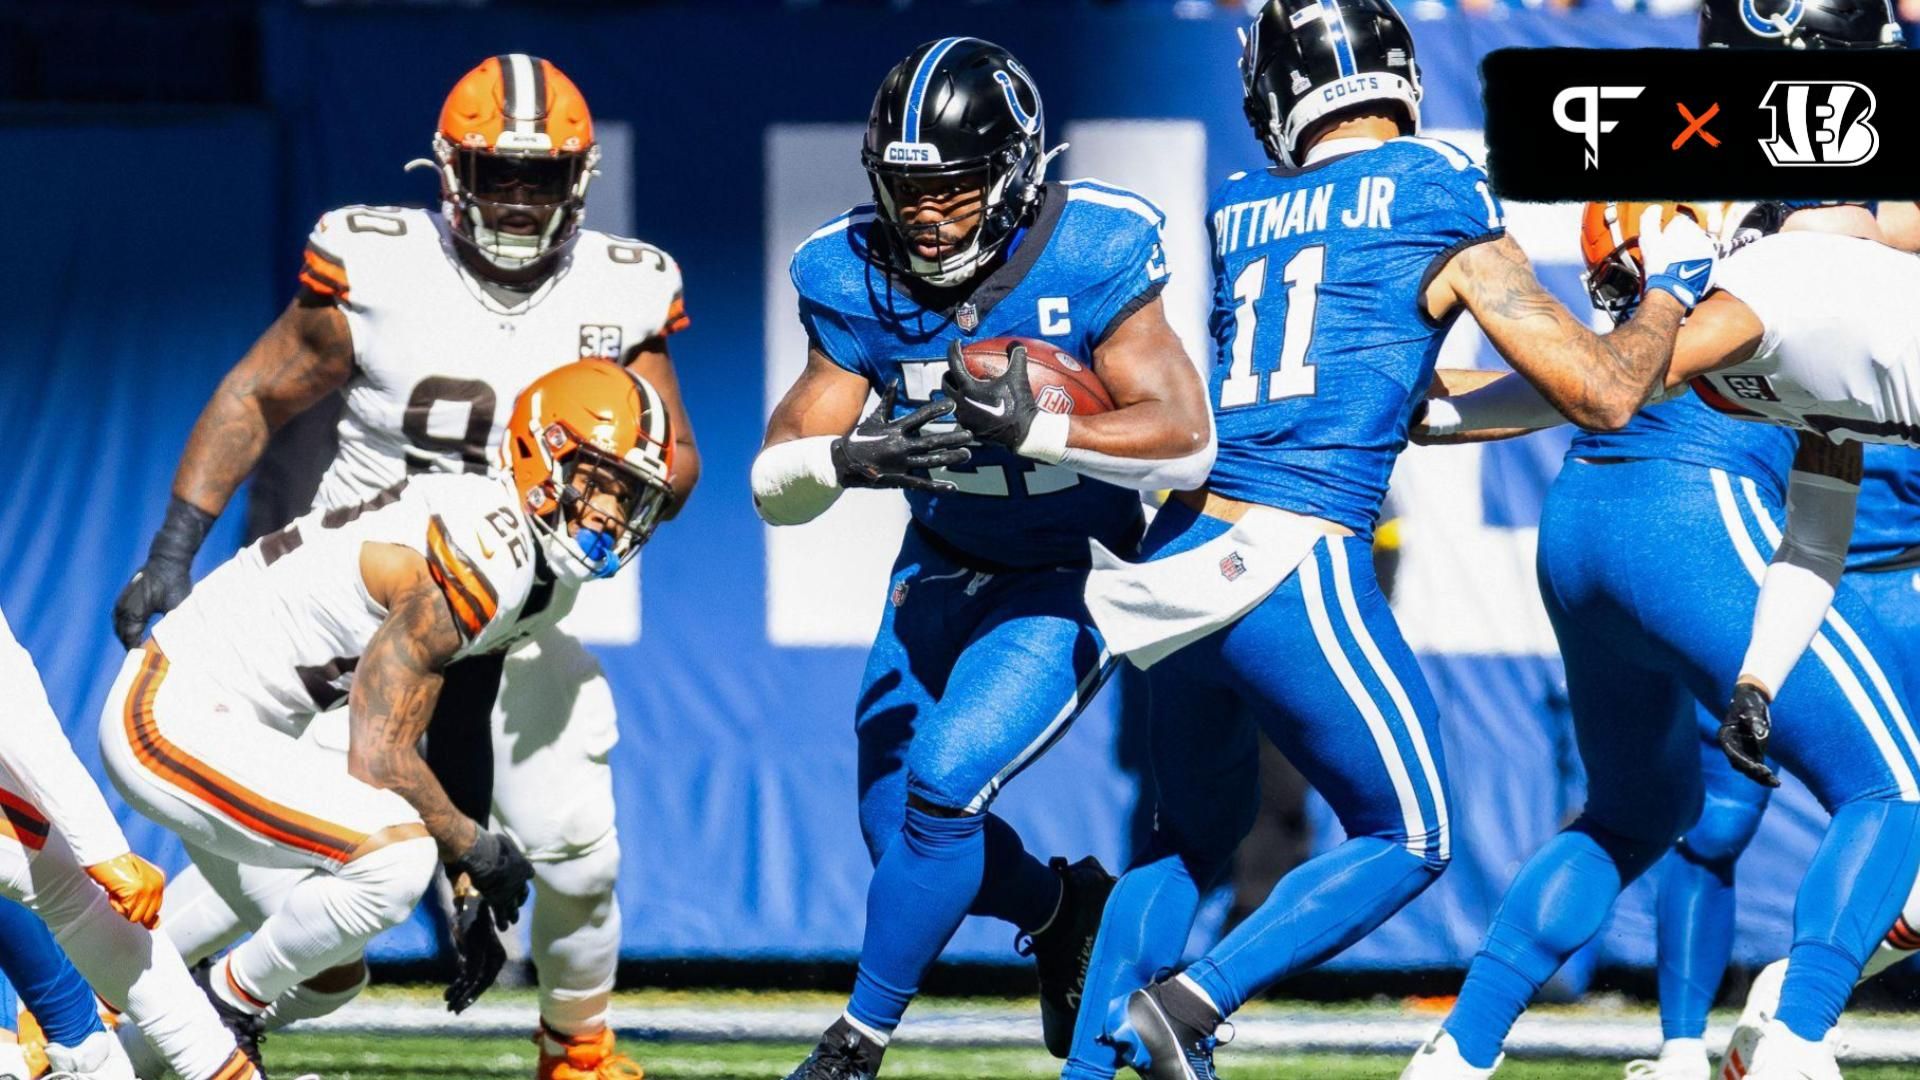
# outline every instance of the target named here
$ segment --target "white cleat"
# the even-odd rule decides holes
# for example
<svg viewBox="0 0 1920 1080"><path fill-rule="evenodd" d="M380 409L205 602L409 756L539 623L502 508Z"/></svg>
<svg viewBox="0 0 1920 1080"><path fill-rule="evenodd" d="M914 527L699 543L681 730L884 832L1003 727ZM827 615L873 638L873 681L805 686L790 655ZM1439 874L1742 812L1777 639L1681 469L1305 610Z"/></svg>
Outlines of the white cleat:
<svg viewBox="0 0 1920 1080"><path fill-rule="evenodd" d="M1833 1047L1826 1042L1803 1039L1775 1019L1767 1023L1747 1076L1751 1080L1843 1080L1836 1061Z"/></svg>
<svg viewBox="0 0 1920 1080"><path fill-rule="evenodd" d="M1627 1062L1624 1073L1625 1080L1711 1080L1712 1069L1703 1043L1698 1039L1669 1039L1664 1042L1659 1057L1655 1059L1639 1059Z"/></svg>
<svg viewBox="0 0 1920 1080"><path fill-rule="evenodd" d="M1493 1075L1504 1059L1504 1053L1496 1058L1492 1066L1483 1068L1474 1066L1465 1061L1453 1037L1444 1030L1439 1030L1418 1049L1412 1059L1400 1074L1399 1080L1485 1080Z"/></svg>
<svg viewBox="0 0 1920 1080"><path fill-rule="evenodd" d="M1788 963L1787 959L1781 959L1765 967L1753 980L1741 1015L1736 1024L1720 1064L1717 1080L1742 1080L1748 1074L1762 1039L1762 1032L1777 1010Z"/></svg>

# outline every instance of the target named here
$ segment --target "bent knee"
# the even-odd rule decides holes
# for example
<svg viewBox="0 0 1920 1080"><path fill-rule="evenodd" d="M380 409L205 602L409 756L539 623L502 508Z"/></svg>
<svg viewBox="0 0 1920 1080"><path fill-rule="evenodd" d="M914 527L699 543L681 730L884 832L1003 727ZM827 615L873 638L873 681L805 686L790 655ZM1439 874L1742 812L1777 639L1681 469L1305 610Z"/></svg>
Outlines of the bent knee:
<svg viewBox="0 0 1920 1080"><path fill-rule="evenodd" d="M598 900L613 895L620 870L620 849L616 838L609 837L607 841L589 851L561 859L545 860L533 864L537 896L549 895L580 900Z"/></svg>
<svg viewBox="0 0 1920 1080"><path fill-rule="evenodd" d="M1699 820L1679 841L1679 847L1688 858L1704 865L1723 865L1735 862L1754 837L1766 806L1710 798Z"/></svg>
<svg viewBox="0 0 1920 1080"><path fill-rule="evenodd" d="M417 837L384 845L358 857L341 868L336 876L354 887L352 911L340 913L343 918L362 924L355 929L377 933L399 925L407 920L425 892L438 862L438 851L434 841L426 837Z"/></svg>
<svg viewBox="0 0 1920 1080"><path fill-rule="evenodd" d="M363 956L322 972L304 981L301 985L311 991L322 994L338 994L358 990L370 981L370 973Z"/></svg>

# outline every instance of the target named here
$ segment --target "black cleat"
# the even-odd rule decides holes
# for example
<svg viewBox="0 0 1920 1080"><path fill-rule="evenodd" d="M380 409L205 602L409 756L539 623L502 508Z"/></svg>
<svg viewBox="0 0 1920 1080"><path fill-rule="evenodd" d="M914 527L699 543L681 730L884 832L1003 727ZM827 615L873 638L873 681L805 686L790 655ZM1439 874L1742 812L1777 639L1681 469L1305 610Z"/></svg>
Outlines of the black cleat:
<svg viewBox="0 0 1920 1080"><path fill-rule="evenodd" d="M1063 889L1060 907L1052 923L1043 932L1017 944L1016 949L1033 954L1038 970L1043 1038L1048 1053L1062 1060L1069 1056L1090 960L1106 903L1116 881L1093 856L1089 856L1070 866L1062 857L1052 858L1050 865L1061 877Z"/></svg>
<svg viewBox="0 0 1920 1080"><path fill-rule="evenodd" d="M879 1071L885 1047L874 1042L849 1024L844 1016L827 1029L815 1049L801 1065L788 1075L787 1080L874 1080Z"/></svg>
<svg viewBox="0 0 1920 1080"><path fill-rule="evenodd" d="M263 1016L246 1012L228 1003L211 988L213 961L209 958L191 968L191 976L211 1003L217 1016L233 1036L239 1050L253 1065L261 1080L266 1077L260 1046L265 1039L265 1020Z"/></svg>
<svg viewBox="0 0 1920 1080"><path fill-rule="evenodd" d="M1127 1060L1144 1080L1220 1080L1214 1066L1214 1050L1219 1041L1215 1035L1223 1021L1206 1002L1169 979L1133 992L1126 1001L1124 1030L1115 1033L1116 1041L1124 1043Z"/></svg>

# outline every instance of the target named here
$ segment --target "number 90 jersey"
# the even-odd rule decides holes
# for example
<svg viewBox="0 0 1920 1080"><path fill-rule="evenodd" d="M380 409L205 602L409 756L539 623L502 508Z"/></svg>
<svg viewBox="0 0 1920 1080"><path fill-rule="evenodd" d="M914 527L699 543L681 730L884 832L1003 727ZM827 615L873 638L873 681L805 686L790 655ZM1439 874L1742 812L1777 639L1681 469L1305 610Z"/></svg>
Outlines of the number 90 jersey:
<svg viewBox="0 0 1920 1080"><path fill-rule="evenodd" d="M1426 286L1455 253L1504 233L1501 213L1482 172L1462 151L1438 140L1411 137L1379 142L1353 140L1361 148L1314 161L1303 167L1236 174L1213 196L1209 223L1216 286L1210 327L1216 348L1210 386L1218 433L1218 452L1208 487L1224 496L1325 519L1370 535L1417 401L1424 399L1448 325L1428 319L1424 303Z"/></svg>
<svg viewBox="0 0 1920 1080"><path fill-rule="evenodd" d="M968 288L934 291L891 275L872 247L881 227L870 204L857 207L816 231L795 253L790 268L810 346L880 390L890 384L900 387L894 414L904 415L935 397L947 368L949 344L1009 336L1045 340L1087 363L1114 329L1161 293L1167 277L1160 236L1163 214L1139 195L1095 180L1045 184L1033 221L1012 240L1004 263ZM985 564L1029 568L1087 563L1090 536L1115 551L1131 550L1139 537L1142 515L1137 493L991 446L980 446L967 465L931 473L958 486L952 493L906 492L913 518L943 541Z"/></svg>
<svg viewBox="0 0 1920 1080"><path fill-rule="evenodd" d="M304 289L335 302L345 314L353 340L355 371L345 388L346 408L339 426L339 451L318 488L316 506L353 506L409 475L430 471L488 473L512 401L530 381L563 364L592 356L621 362L639 344L686 326L680 269L666 253L643 243L583 229L554 272L526 295L484 287L462 266L441 215L414 208L352 206L324 214L310 236L300 277Z"/></svg>

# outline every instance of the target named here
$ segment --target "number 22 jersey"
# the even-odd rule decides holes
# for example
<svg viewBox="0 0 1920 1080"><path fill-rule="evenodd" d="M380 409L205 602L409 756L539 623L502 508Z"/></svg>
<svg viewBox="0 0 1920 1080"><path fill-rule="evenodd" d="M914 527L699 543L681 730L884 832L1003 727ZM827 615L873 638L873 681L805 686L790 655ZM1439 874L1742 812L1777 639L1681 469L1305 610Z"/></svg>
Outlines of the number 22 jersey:
<svg viewBox="0 0 1920 1080"><path fill-rule="evenodd" d="M1097 347L1128 317L1157 298L1167 279L1160 232L1165 217L1150 202L1124 189L1089 179L1045 184L1032 220L1011 242L1002 264L967 289L932 294L891 274L874 248L883 227L870 204L859 206L817 230L795 253L790 269L809 343L837 365L866 379L876 392L891 384L900 388L894 412L902 416L935 397L946 369L949 344L1010 336L1043 340L1090 365ZM976 446L969 464L931 474L958 486L952 493L906 492L913 519L941 540L982 563L1025 568L1087 564L1089 536L1115 551L1131 550L1141 531L1142 511L1137 493L991 446Z"/></svg>
<svg viewBox="0 0 1920 1080"><path fill-rule="evenodd" d="M1235 175L1214 195L1208 219L1216 287L1211 323L1216 355L1209 386L1218 431L1218 453L1208 487L1224 496L1329 520L1370 535L1416 404L1424 398L1449 323L1428 319L1423 296L1433 277L1462 249L1504 234L1501 212L1481 170L1459 149L1438 140L1409 137L1385 141L1343 140L1320 147L1333 152L1297 169L1274 168Z"/></svg>
<svg viewBox="0 0 1920 1080"><path fill-rule="evenodd" d="M339 450L318 487L317 507L353 507L411 474L431 471L488 473L503 425L519 392L538 376L573 360L598 357L620 362L640 343L675 332L686 325L680 268L665 252L644 243L583 229L551 274L534 289L521 294L482 284L461 263L443 216L416 208L350 206L324 214L310 236L299 278L304 289L341 307L351 331L356 368L345 388L346 407L339 426Z"/></svg>

